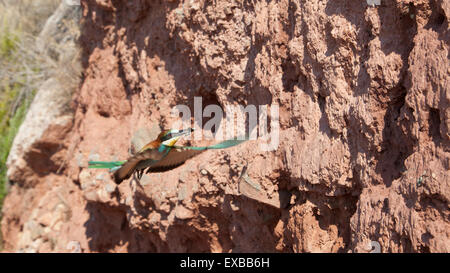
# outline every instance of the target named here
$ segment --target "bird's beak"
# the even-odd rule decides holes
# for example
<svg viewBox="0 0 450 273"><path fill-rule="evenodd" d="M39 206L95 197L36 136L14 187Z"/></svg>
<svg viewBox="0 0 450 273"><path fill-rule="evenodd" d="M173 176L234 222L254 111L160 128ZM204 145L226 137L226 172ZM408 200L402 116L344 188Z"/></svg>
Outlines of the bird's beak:
<svg viewBox="0 0 450 273"><path fill-rule="evenodd" d="M185 135L189 135L190 133L194 131L194 129L192 128L186 128L188 129L184 129L180 130L177 132L172 133L173 138L174 137L178 137L178 138Z"/></svg>
<svg viewBox="0 0 450 273"><path fill-rule="evenodd" d="M192 128L188 128L186 129L180 130L177 132L171 132L171 136L173 136L168 140L167 140L162 143L166 146L170 146L170 147L174 145L178 140L180 138L185 135L189 135L190 133L194 131L194 129Z"/></svg>

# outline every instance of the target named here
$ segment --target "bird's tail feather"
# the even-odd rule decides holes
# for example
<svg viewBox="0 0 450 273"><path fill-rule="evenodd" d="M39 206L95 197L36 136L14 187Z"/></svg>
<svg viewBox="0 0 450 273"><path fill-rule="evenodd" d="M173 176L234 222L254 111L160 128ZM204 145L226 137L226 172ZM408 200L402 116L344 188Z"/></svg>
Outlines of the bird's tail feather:
<svg viewBox="0 0 450 273"><path fill-rule="evenodd" d="M238 140L240 139L232 139L230 140L226 140L217 144L209 146L200 147L188 146L172 146L175 148L187 149L192 150L199 150L218 149L223 149L235 146L240 144L248 140L249 139Z"/></svg>
<svg viewBox="0 0 450 273"><path fill-rule="evenodd" d="M127 161L108 161L110 162L104 161L89 161L88 164L88 168L92 168L109 169L116 169L124 164Z"/></svg>

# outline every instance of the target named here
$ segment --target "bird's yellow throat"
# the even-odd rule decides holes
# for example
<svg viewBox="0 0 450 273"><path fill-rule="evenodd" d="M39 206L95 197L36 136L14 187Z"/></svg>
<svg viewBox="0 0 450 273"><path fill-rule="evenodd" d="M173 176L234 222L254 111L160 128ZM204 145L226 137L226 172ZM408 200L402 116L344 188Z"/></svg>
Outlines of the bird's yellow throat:
<svg viewBox="0 0 450 273"><path fill-rule="evenodd" d="M179 136L177 137L175 137L170 139L163 142L162 143L163 145L171 147L175 145L175 144L178 140L181 137Z"/></svg>

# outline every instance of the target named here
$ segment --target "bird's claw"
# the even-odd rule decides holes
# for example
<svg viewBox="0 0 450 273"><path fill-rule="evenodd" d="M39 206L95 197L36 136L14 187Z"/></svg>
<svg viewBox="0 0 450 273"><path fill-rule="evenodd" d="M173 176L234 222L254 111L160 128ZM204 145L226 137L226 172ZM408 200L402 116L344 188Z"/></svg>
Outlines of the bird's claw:
<svg viewBox="0 0 450 273"><path fill-rule="evenodd" d="M140 182L140 180L143 174L144 170L142 169L143 170L138 170L137 173L137 177Z"/></svg>

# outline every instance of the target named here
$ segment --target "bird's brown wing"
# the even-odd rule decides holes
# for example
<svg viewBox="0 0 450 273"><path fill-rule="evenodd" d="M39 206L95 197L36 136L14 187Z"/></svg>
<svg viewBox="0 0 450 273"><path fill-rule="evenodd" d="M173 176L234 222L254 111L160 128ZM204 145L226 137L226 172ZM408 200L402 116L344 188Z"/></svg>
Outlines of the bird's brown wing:
<svg viewBox="0 0 450 273"><path fill-rule="evenodd" d="M148 149L135 155L129 158L114 174L114 179L117 184L119 184L124 180L129 178L136 170L136 168L141 161L150 160L155 157L155 161L157 160L159 156L156 149Z"/></svg>
<svg viewBox="0 0 450 273"><path fill-rule="evenodd" d="M127 179L132 175L135 170L137 163L138 165L139 159L136 157L132 157L119 168L114 174L114 180L116 184L120 184L123 180Z"/></svg>
<svg viewBox="0 0 450 273"><path fill-rule="evenodd" d="M205 151L206 150L194 150L179 148L172 148L168 154L162 159L148 168L146 173L158 172L162 172L170 170L175 168L183 164L187 160Z"/></svg>

